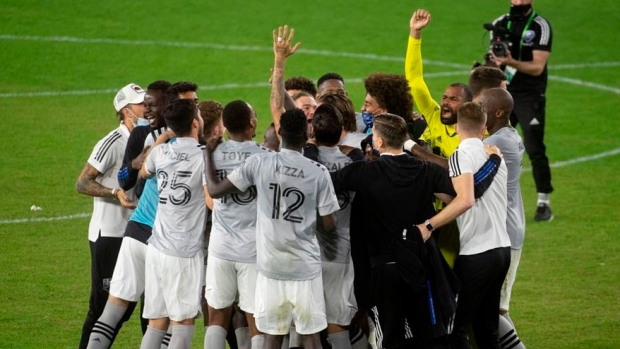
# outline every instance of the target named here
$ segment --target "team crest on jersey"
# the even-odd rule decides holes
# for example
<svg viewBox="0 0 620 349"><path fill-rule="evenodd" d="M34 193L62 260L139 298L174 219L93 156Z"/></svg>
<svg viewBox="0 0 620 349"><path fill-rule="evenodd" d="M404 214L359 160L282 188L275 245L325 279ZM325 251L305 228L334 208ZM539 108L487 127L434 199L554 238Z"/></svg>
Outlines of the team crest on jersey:
<svg viewBox="0 0 620 349"><path fill-rule="evenodd" d="M532 43L536 35L536 33L532 30L527 30L523 37L523 43L526 44Z"/></svg>
<svg viewBox="0 0 620 349"><path fill-rule="evenodd" d="M103 289L104 291L109 292L110 288L111 278L105 278L102 280L103 284Z"/></svg>

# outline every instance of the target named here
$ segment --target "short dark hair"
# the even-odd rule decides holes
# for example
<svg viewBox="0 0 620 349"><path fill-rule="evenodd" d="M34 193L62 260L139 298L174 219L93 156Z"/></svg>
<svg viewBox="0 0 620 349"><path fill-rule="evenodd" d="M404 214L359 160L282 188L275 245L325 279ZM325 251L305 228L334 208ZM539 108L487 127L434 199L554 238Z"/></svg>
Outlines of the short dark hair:
<svg viewBox="0 0 620 349"><path fill-rule="evenodd" d="M335 106L338 110L342 116L342 125L345 131L353 132L357 130L356 115L355 108L351 100L348 96L337 94L327 94L319 97L319 104L329 104Z"/></svg>
<svg viewBox="0 0 620 349"><path fill-rule="evenodd" d="M507 80L506 74L501 70L499 68L486 66L477 66L471 73L468 81L468 85L474 97L479 95L483 91L492 88L500 87L501 83Z"/></svg>
<svg viewBox="0 0 620 349"><path fill-rule="evenodd" d="M404 142L406 141L408 133L406 123L404 119L398 115L387 113L381 114L374 117L373 125L378 136L382 138L390 148L398 149L403 147Z"/></svg>
<svg viewBox="0 0 620 349"><path fill-rule="evenodd" d="M476 132L486 125L486 114L481 106L475 103L471 102L466 102L459 108L457 114L458 115L457 122L457 130L465 132Z"/></svg>
<svg viewBox="0 0 620 349"><path fill-rule="evenodd" d="M449 87L460 87L464 98L464 102L471 102L473 98L473 95L471 90L468 85L458 82L457 82L450 84Z"/></svg>
<svg viewBox="0 0 620 349"><path fill-rule="evenodd" d="M190 135L192 128L192 121L198 117L196 106L192 100L179 99L174 101L173 101L167 105L164 111L164 118L169 128L172 129L177 136L182 137Z"/></svg>
<svg viewBox="0 0 620 349"><path fill-rule="evenodd" d="M283 112L280 121L280 126L279 133L285 143L292 145L302 145L306 142L308 134L308 125L304 111L298 108L293 109Z"/></svg>
<svg viewBox="0 0 620 349"><path fill-rule="evenodd" d="M198 85L192 82L185 81L181 81L173 84L166 90L165 95L165 103L168 104L175 100L179 100L179 95L190 91L194 92L198 89Z"/></svg>
<svg viewBox="0 0 620 349"><path fill-rule="evenodd" d="M158 91L160 91L163 95L172 84L168 81L164 80L158 80L153 82L148 85L147 90Z"/></svg>
<svg viewBox="0 0 620 349"><path fill-rule="evenodd" d="M317 93L316 87L313 81L306 77L302 76L292 77L288 78L285 82L285 90L298 90L303 91L308 93L314 97Z"/></svg>
<svg viewBox="0 0 620 349"><path fill-rule="evenodd" d="M317 81L316 87L320 87L325 81L330 80L337 80L341 81L344 85L345 82L344 79L340 74L333 72L328 72L320 77Z"/></svg>
<svg viewBox="0 0 620 349"><path fill-rule="evenodd" d="M317 142L322 145L331 146L337 145L339 143L343 128L342 123L342 115L334 105L330 104L322 104L317 107L314 113L313 123L314 136Z"/></svg>
<svg viewBox="0 0 620 349"><path fill-rule="evenodd" d="M198 109L200 110L204 123L204 127L203 131L205 138L208 138L212 133L215 126L222 118L222 114L223 108L222 104L216 101L212 100L207 100L209 101L204 101L198 104Z"/></svg>
<svg viewBox="0 0 620 349"><path fill-rule="evenodd" d="M245 101L241 100L236 100L229 103L224 107L223 112L223 121L224 125L230 133L238 134L245 131L250 123L251 118L252 114L252 108Z"/></svg>
<svg viewBox="0 0 620 349"><path fill-rule="evenodd" d="M380 107L384 108L389 113L400 116L406 120L412 120L413 104L413 99L409 85L405 76L395 74L373 73L368 76L364 81L366 92L376 100Z"/></svg>

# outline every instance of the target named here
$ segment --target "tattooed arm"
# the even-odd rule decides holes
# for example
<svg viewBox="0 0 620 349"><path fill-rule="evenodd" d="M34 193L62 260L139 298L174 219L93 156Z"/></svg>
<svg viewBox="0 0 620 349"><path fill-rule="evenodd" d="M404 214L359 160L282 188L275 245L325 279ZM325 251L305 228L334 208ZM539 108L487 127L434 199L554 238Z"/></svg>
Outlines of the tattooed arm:
<svg viewBox="0 0 620 349"><path fill-rule="evenodd" d="M76 190L80 193L91 196L98 197L105 197L118 200L123 207L132 209L136 207L135 203L129 200L124 190L119 188L107 188L96 181L96 178L102 175L101 173L90 164L86 163L76 183Z"/></svg>
<svg viewBox="0 0 620 349"><path fill-rule="evenodd" d="M273 39L274 57L275 59L272 78L271 79L272 89L270 97L270 109L276 132L279 139L280 118L282 113L286 110L295 108L295 105L291 98L285 90L284 81L284 74L286 58L295 53L301 43L297 42L294 46L290 46L294 36L294 29L289 30L288 25L273 31Z"/></svg>

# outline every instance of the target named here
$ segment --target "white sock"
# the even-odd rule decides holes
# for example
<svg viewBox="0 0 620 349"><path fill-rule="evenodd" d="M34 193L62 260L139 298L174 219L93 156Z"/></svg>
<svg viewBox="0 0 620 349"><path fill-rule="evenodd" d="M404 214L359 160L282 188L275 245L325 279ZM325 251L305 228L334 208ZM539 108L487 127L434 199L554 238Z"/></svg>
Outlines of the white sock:
<svg viewBox="0 0 620 349"><path fill-rule="evenodd" d="M195 325L173 325L172 328L172 336L169 345L169 349L190 349L195 329Z"/></svg>
<svg viewBox="0 0 620 349"><path fill-rule="evenodd" d="M499 336L500 346L502 349L506 348L517 349L525 349L525 347L519 338L514 327L510 321L503 316L499 314L498 338Z"/></svg>
<svg viewBox="0 0 620 349"><path fill-rule="evenodd" d="M368 339L360 327L355 327L355 332L351 333L352 332L349 332L351 345L352 349L368 349L369 343Z"/></svg>
<svg viewBox="0 0 620 349"><path fill-rule="evenodd" d="M116 305L108 301L105 306L104 310L91 331L91 332L87 349L106 349L110 347L110 344L115 335L115 330L125 313L127 309L126 307Z"/></svg>
<svg viewBox="0 0 620 349"><path fill-rule="evenodd" d="M250 333L249 328L250 327L240 327L242 328L235 329L235 334L237 342L237 345L239 349L251 349Z"/></svg>
<svg viewBox="0 0 620 349"><path fill-rule="evenodd" d="M251 348L254 349L262 349L264 343L265 337L263 334L259 334L254 336L251 338ZM288 349L288 340L287 343L286 349Z"/></svg>
<svg viewBox="0 0 620 349"><path fill-rule="evenodd" d="M172 325L170 324L164 337L162 340L161 347L160 349L167 349L171 340L172 334Z"/></svg>
<svg viewBox="0 0 620 349"><path fill-rule="evenodd" d="M538 196L537 205L545 204L549 206L550 204L550 193L538 193Z"/></svg>
<svg viewBox="0 0 620 349"><path fill-rule="evenodd" d="M163 339L166 334L166 331L162 331L154 328L150 326L148 326L147 330L142 339L140 349L160 349L161 345Z"/></svg>
<svg viewBox="0 0 620 349"><path fill-rule="evenodd" d="M344 330L340 332L328 334L328 340L331 345L332 349L351 349L351 344L349 336L349 331Z"/></svg>
<svg viewBox="0 0 620 349"><path fill-rule="evenodd" d="M296 328L293 326L290 327L289 338L289 348L298 348L303 347L301 336L296 332Z"/></svg>
<svg viewBox="0 0 620 349"><path fill-rule="evenodd" d="M227 330L221 326L215 325L211 325L213 326L209 326L207 332L205 336L205 348L214 349L226 349L226 342Z"/></svg>

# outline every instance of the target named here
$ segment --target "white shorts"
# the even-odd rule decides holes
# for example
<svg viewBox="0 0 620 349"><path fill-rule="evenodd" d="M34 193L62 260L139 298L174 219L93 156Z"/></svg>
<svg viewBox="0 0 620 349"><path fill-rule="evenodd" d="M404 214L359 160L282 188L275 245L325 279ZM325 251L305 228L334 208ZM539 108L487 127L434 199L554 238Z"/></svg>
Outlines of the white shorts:
<svg viewBox="0 0 620 349"><path fill-rule="evenodd" d="M522 249L511 249L511 263L501 290L500 306L500 310L508 311L511 297L512 288L516 278L517 271L521 257L521 253Z"/></svg>
<svg viewBox="0 0 620 349"><path fill-rule="evenodd" d="M206 273L206 284L205 297L209 305L216 309L223 309L229 307L236 301L238 295L238 306L245 312L253 314L255 309L255 300L256 280L257 272L255 263L245 263L221 259L209 254Z"/></svg>
<svg viewBox="0 0 620 349"><path fill-rule="evenodd" d="M322 261L322 272L326 312L326 316L328 324L335 324L343 326L349 325L357 310L357 305L354 293L353 281L354 279L354 269L351 259L348 263L338 263Z"/></svg>
<svg viewBox="0 0 620 349"><path fill-rule="evenodd" d="M202 281L203 283L204 268L202 251L198 252L195 257L185 258L167 255L149 245L146 254L145 281L145 297L143 317L149 319L169 318L178 322L196 317L201 312Z"/></svg>
<svg viewBox="0 0 620 349"><path fill-rule="evenodd" d="M288 333L292 320L294 323L298 334L307 335L317 333L327 327L323 289L322 276L309 280L280 280L268 278L258 273L256 284L256 311L254 315L258 330L271 335L284 335Z"/></svg>
<svg viewBox="0 0 620 349"><path fill-rule="evenodd" d="M110 286L110 295L131 302L137 302L140 298L145 288L145 261L147 245L131 237L124 237L120 249Z"/></svg>

